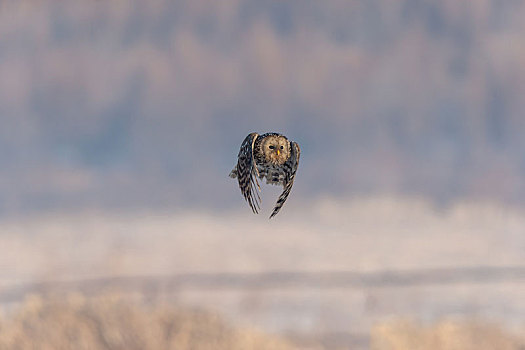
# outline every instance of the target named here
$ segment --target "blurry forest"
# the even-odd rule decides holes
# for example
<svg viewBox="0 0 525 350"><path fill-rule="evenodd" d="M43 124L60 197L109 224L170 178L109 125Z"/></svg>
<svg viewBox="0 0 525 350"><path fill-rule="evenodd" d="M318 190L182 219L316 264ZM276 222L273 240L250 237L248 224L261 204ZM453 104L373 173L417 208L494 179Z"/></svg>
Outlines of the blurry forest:
<svg viewBox="0 0 525 350"><path fill-rule="evenodd" d="M422 195L442 204L464 197L521 203L525 200L525 117L525 20L525 2L517 0L428 0L280 1L276 0L168 1L41 1L0 1L0 214L52 209L95 207L207 207L243 205L227 174L234 164L241 141L248 132L281 131L301 144L304 154L294 194L299 197L385 193Z"/></svg>

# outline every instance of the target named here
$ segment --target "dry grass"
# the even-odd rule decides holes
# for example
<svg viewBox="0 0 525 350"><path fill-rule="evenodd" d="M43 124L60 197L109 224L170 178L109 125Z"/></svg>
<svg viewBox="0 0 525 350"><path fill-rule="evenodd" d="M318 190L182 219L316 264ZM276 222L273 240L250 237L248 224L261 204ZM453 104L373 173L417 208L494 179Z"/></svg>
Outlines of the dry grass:
<svg viewBox="0 0 525 350"><path fill-rule="evenodd" d="M120 349L124 350L143 349L160 349L233 350L237 349L248 350L288 350L294 348L283 340L261 334L255 331L233 329L217 316L206 312L175 308L171 306L145 306L117 297L106 296L88 299L82 296L75 295L64 299L44 299L40 297L30 297L14 315L4 318L0 324L0 349L29 349L50 350L73 349L79 350L88 349Z"/></svg>
<svg viewBox="0 0 525 350"><path fill-rule="evenodd" d="M524 210L480 203L465 203L437 210L425 201L412 198L387 198L379 197L348 200L320 199L300 208L288 207L287 213L274 222L245 212L217 213L189 212L159 213L100 213L94 212L62 213L0 220L0 306L23 297L31 288L33 282L63 281L64 289L87 292L93 288L68 288L68 282L102 277L151 276L155 279L181 273L257 273L270 271L354 271L358 272L487 266L522 266L525 259L525 215ZM450 338L470 342L469 334L479 332L517 348L517 339L503 330L507 327L523 324L525 309L522 278L495 283L463 283L416 285L399 288L274 288L234 289L194 288L170 288L168 282L155 290L145 286L149 297L183 306L195 306L224 315L239 327L254 327L272 333L293 333L305 338L328 339L326 348L334 349L333 342L355 350L354 342L365 347L370 328L375 349L423 348L427 349L453 349L443 342L445 330L459 335ZM167 321L189 311L130 305L120 300L74 298L63 303L35 299L4 321L0 333L0 349L16 347L26 349L37 343L39 348L61 349L51 343L68 341L64 347L99 349L102 340L108 342L105 348L146 348L170 348L170 342L183 349L180 329L168 330ZM261 348L275 348L267 337L231 329L218 320L213 325L207 318L191 331L196 339L226 344L224 348L251 348L243 342L251 341ZM372 328L392 316L430 322L449 317L491 319L499 325L483 332L483 325L434 326L429 328L401 323ZM123 284L118 292L127 297L144 289ZM77 338L87 346L70 344ZM219 324L227 330L213 332Z"/></svg>
<svg viewBox="0 0 525 350"><path fill-rule="evenodd" d="M132 350L136 349L219 350L281 350L304 349L275 336L266 335L254 330L241 330L233 328L217 315L202 311L162 304L148 305L117 295L107 295L89 298L76 294L63 298L46 298L31 295L16 311L0 320L0 350L28 349L51 350L73 349L77 350L92 349ZM496 325L473 320L465 321L445 320L434 325L426 326L413 322L396 320L382 323L372 328L370 335L370 350L525 350L525 339ZM324 349L342 349L342 347L325 345Z"/></svg>
<svg viewBox="0 0 525 350"><path fill-rule="evenodd" d="M459 203L453 207L437 210L428 203L416 198L376 197L345 200L321 199L298 208L288 207L287 213L274 222L244 211L218 214L201 212L102 213L92 212L60 213L0 220L0 296L4 296L0 303L6 303L13 297L19 301L28 290L19 290L17 295L8 295L20 284L30 286L34 282L81 280L101 277L126 276L169 276L173 274L198 272L213 273L257 273L269 271L354 271L358 272L487 266L522 266L525 259L525 211L518 209L480 203ZM525 303L522 280L516 279L493 284L483 283L411 286L407 288L329 289L221 289L159 289L155 297L218 312L242 327L254 327L270 332L292 332L304 334L338 334L348 332L365 335L376 324L393 315L418 320L437 320L451 316L489 318L504 327L522 323L525 318ZM124 287L121 293L127 295L138 290Z"/></svg>
<svg viewBox="0 0 525 350"><path fill-rule="evenodd" d="M410 321L395 321L382 324L374 328L371 333L371 349L376 350L520 350L525 349L525 340L507 331L496 325L475 321L455 321L447 320L431 326L424 326Z"/></svg>

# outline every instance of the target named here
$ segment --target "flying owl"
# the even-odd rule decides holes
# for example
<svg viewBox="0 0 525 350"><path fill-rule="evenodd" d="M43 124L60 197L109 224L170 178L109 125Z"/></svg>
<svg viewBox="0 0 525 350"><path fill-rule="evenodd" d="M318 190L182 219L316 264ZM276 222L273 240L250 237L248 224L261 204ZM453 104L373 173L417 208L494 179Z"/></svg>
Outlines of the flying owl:
<svg viewBox="0 0 525 350"><path fill-rule="evenodd" d="M261 190L257 178L258 176L261 180L266 177L266 184L283 185L283 191L277 201L270 218L274 217L280 210L287 198L291 190L299 163L300 151L299 145L296 142L290 141L283 135L276 133L267 133L260 135L254 132L248 135L243 141L239 152L237 165L234 167L229 176L238 179L239 186L244 197L254 213L258 213L260 209L260 197L256 189Z"/></svg>

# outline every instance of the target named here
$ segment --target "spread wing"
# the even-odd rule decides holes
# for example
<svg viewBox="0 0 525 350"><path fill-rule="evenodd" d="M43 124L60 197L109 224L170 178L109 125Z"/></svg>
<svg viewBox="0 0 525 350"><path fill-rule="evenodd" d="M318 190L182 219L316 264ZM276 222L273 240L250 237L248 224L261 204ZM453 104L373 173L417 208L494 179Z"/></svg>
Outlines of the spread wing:
<svg viewBox="0 0 525 350"><path fill-rule="evenodd" d="M260 206L260 197L255 187L260 191L260 187L257 178L258 172L253 153L254 144L256 139L259 135L256 133L251 133L246 137L242 143L238 156L237 171L237 175L239 186L244 197L252 209L253 213L258 213Z"/></svg>
<svg viewBox="0 0 525 350"><path fill-rule="evenodd" d="M283 185L284 190L278 199L271 215L270 219L276 215L284 204L292 188L296 172L298 167L300 155L300 148L297 143L292 141L290 145L291 152L290 157L283 165L284 170L285 174Z"/></svg>

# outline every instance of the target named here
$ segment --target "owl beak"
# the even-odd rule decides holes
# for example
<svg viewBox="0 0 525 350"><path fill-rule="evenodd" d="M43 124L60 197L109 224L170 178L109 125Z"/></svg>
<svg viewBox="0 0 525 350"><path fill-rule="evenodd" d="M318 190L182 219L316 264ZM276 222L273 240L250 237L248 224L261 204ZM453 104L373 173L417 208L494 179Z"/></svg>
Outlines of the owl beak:
<svg viewBox="0 0 525 350"><path fill-rule="evenodd" d="M279 157L280 154L280 150L278 149L277 148L276 152Z"/></svg>

